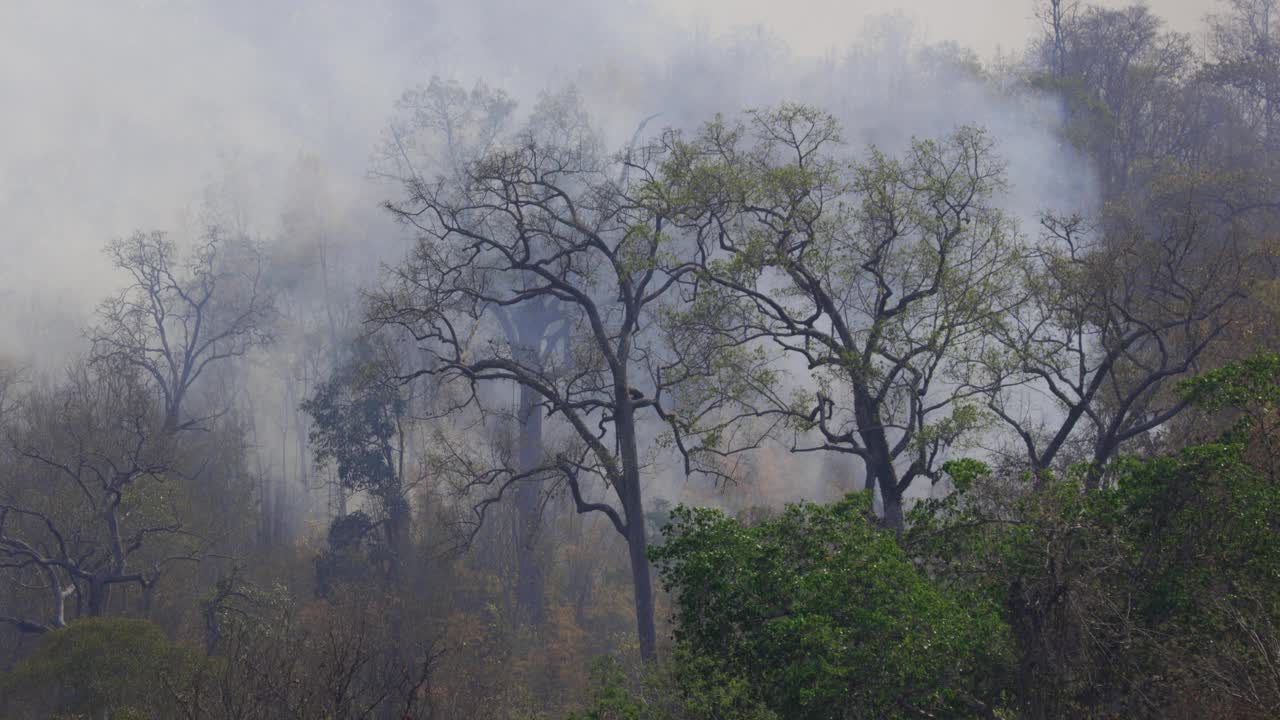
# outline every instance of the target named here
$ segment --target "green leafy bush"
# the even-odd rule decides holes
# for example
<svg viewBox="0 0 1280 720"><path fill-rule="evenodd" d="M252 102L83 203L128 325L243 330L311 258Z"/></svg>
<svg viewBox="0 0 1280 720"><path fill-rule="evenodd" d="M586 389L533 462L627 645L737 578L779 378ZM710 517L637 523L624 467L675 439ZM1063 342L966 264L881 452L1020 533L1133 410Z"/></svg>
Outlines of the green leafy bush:
<svg viewBox="0 0 1280 720"><path fill-rule="evenodd" d="M5 711L6 718L88 717L110 717L114 720L171 717L175 715L174 700L197 661L195 654L171 642L157 626L145 620L113 617L80 619L59 630L46 634L34 655L0 678L0 696L8 699Z"/></svg>
<svg viewBox="0 0 1280 720"><path fill-rule="evenodd" d="M993 606L939 589L909 560L893 536L874 527L867 496L859 493L833 505L795 504L778 516L750 526L717 510L677 507L663 533L665 542L649 551L668 590L674 592L676 636L684 662L706 675L740 683L745 692L783 719L919 717L924 712L948 717L987 716L1001 699L1000 680L1009 655L1008 634Z"/></svg>

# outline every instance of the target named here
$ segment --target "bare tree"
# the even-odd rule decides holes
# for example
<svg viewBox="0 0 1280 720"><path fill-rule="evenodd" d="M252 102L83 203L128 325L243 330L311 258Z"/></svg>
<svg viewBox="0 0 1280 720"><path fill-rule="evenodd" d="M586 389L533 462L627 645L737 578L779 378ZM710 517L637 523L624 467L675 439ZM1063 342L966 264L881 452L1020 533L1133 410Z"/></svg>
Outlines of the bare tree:
<svg viewBox="0 0 1280 720"><path fill-rule="evenodd" d="M0 357L0 430L6 428L11 412L15 409L23 375L23 368L4 357Z"/></svg>
<svg viewBox="0 0 1280 720"><path fill-rule="evenodd" d="M1044 217L1045 242L1024 268L1029 300L1018 312L1009 315L992 336L1004 350L986 355L980 363L989 392L989 407L1015 434L1026 459L1037 473L1053 468L1075 441L1086 444L1089 464L1089 486L1099 484L1105 464L1126 444L1160 427L1188 406L1185 399L1169 390L1178 378L1199 369L1199 361L1231 322L1231 310L1242 297L1242 251L1238 225L1220 222L1199 203L1190 203L1142 213L1114 207L1100 226L1092 226L1080 217Z"/></svg>
<svg viewBox="0 0 1280 720"><path fill-rule="evenodd" d="M534 551L535 543L542 515L542 485L537 476L537 470L545 461L543 430L543 411L536 392L528 386L520 385L514 421L518 431L515 466L518 473L529 475L529 479L515 487L515 514L512 530L516 550L517 572L516 599L532 623L539 624L543 621L545 600L545 571ZM518 357L530 367L543 368L551 362L552 356L567 342L569 326L561 317L557 301L549 297L540 303L526 303L514 313L499 305L492 310L501 325L512 356Z"/></svg>
<svg viewBox="0 0 1280 720"><path fill-rule="evenodd" d="M725 400L697 407L691 395L672 397L678 388L729 376L747 377L759 367L683 363L662 333L664 313L675 304L680 279L696 270L695 247L665 235L664 218L647 202L661 155L654 152L632 161L631 182L621 182L620 164L603 158L574 94L545 97L526 130L465 168L460 179L442 175L430 183L418 175L407 180L408 199L388 207L421 234L415 251L371 308L374 323L406 329L431 360L419 373L465 382L471 389L460 404L483 407L480 385L515 383L535 393L538 411L563 422L574 443L530 469L502 467L477 474L476 482L492 489L491 501L525 480L555 476L565 483L577 511L605 514L628 546L641 657L655 657L653 592L647 555L642 478L641 417L648 412L665 421L690 470L723 471L716 463L700 461L732 454L730 447L704 442L721 436L733 412ZM564 359L530 352L507 342L490 309L503 308L512 315L552 303L558 311L551 334L564 332L569 339ZM593 497L593 478L612 494L616 503Z"/></svg>
<svg viewBox="0 0 1280 720"><path fill-rule="evenodd" d="M301 615L292 611L282 587L263 589L232 576L223 580L206 608L207 617L216 627L221 662L202 663L180 683L166 687L191 720L252 720L275 718L419 719L435 717L431 683L448 648L434 626L405 628L385 622L386 615L399 611L400 604L376 594L346 593Z"/></svg>
<svg viewBox="0 0 1280 720"><path fill-rule="evenodd" d="M245 354L251 348L270 340L268 321L272 307L271 300L260 284L260 257L247 242L229 243L215 227L201 240L184 263L174 243L161 232L139 233L108 243L106 251L115 266L130 275L129 285L99 306L97 326L90 331L93 360L117 362L139 369L150 379L162 398L164 427L171 431L192 427L203 418L183 418L183 405L191 389L211 365Z"/></svg>
<svg viewBox="0 0 1280 720"><path fill-rule="evenodd" d="M1275 36L1276 25L1280 20L1280 8L1275 0L1227 0L1228 11L1210 17L1208 35L1210 56L1203 73L1214 82L1234 91L1241 115L1268 151L1274 153L1280 145L1280 127L1276 126L1280 118L1280 47Z"/></svg>
<svg viewBox="0 0 1280 720"><path fill-rule="evenodd" d="M1054 75L1061 78L1066 72L1066 46L1069 27L1074 21L1078 8L1078 3L1071 0L1043 0L1036 3L1035 16L1046 29L1050 37L1053 57L1052 64Z"/></svg>
<svg viewBox="0 0 1280 720"><path fill-rule="evenodd" d="M184 530L181 520L161 489L175 472L172 434L165 431L150 394L136 369L121 364L74 368L67 383L47 391L34 391L24 398L21 417L12 428L9 441L16 460L0 477L0 569L13 586L7 597L15 599L34 591L46 596L37 616L1 615L0 619L30 634L63 627L70 617L105 615L113 587L132 585L146 590L155 584L170 563L196 560L201 543Z"/></svg>
<svg viewBox="0 0 1280 720"><path fill-rule="evenodd" d="M428 85L404 93L397 106L397 116L388 129L377 174L400 181L406 178L422 178L424 173L438 173L465 183L466 167L485 154L508 129L516 105L505 93L477 82L469 91L456 82L433 77ZM530 621L538 625L543 618L545 571L534 551L541 515L543 486L534 475L515 489L515 514L512 525L517 571L517 601ZM489 309L501 327L510 351L535 367L558 348L563 349L567 325L560 322L555 300L549 297L538 303L511 309L496 305ZM531 473L543 460L543 414L532 389L521 385L512 422L518 433L516 466L521 473Z"/></svg>
<svg viewBox="0 0 1280 720"><path fill-rule="evenodd" d="M1194 66L1195 57L1189 37L1164 30L1162 20L1141 3L1118 9L1089 6L1077 12L1067 12L1070 4L1063 2L1057 9L1058 25L1050 25L1038 44L1038 61L1044 75L1034 79L1037 84L1058 94L1064 101L1066 138L1088 153L1095 164L1104 195L1110 195L1141 186L1149 161L1186 157L1200 150L1206 130L1218 118L1196 112L1204 105L1202 98L1185 96L1198 88L1185 82Z"/></svg>

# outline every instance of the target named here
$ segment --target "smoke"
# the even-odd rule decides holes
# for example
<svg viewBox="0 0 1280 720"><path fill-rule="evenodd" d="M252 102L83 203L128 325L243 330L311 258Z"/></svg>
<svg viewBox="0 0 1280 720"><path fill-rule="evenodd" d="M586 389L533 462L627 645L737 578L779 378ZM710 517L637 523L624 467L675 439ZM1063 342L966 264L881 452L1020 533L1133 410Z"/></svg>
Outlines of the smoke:
<svg viewBox="0 0 1280 720"><path fill-rule="evenodd" d="M365 3L145 2L124 3L7 3L0 21L0 93L11 110L0 117L0 278L6 305L32 297L40 306L60 299L83 312L119 282L96 251L105 240L141 227L196 232L211 190L257 235L276 236L283 205L294 190L298 157L311 157L342 189L332 200L338 215L373 208L386 191L363 182L372 150L399 94L437 74L469 81L479 78L508 91L528 109L539 92L575 82L606 129L605 138L614 146L629 137L639 119L659 111L659 125L691 126L714 114L789 99L815 102L837 111L854 129L850 141L894 139L895 131L932 134L964 121L985 124L999 135L1009 155L1043 168L1048 132L1027 130L1027 119L984 93L977 82L954 86L941 76L921 83L919 63L901 64L911 39L886 34L874 25L858 34L857 19L846 13L826 17L847 28L849 53L798 56L788 42L757 27L720 32L682 27L668 5L633 2L416 2L389 0ZM6 343L24 342L6 311ZM901 34L906 21L893 20L891 32ZM1028 195L1044 190L1031 182Z"/></svg>
<svg viewBox="0 0 1280 720"><path fill-rule="evenodd" d="M8 3L0 13L0 94L10 108L0 118L0 347L23 358L56 358L84 351L80 334L97 302L123 282L99 251L104 241L141 229L166 229L181 241L214 222L256 239L268 249L268 282L287 299L281 312L290 321L275 345L243 370L264 457L295 463L290 477L305 477L305 459L292 451L305 427L279 424L315 378L315 343L358 331L358 289L376 281L379 265L402 258L409 240L377 207L398 190L370 176L371 160L400 94L435 75L502 88L527 112L541 93L576 85L610 149L624 145L642 119L660 113L646 130L669 126L691 129L714 116L793 99L822 106L842 119L850 154L873 142L892 152L916 136L937 136L969 123L990 129L1008 166L1007 210L1027 224L1042 209L1088 208L1095 197L1090 171L1057 137L1058 107L1046 98L1003 90L973 54L955 45L936 45L940 21L922 1L923 26L902 15L865 19L841 7L798 8L776 34L759 25L711 24L711 18L732 17L736 3L708 2L703 14L678 11L671 1L605 3L597 0L428 2L400 1L288 3L137 0L126 3ZM816 457L787 463L806 485L760 491L820 497L829 462ZM1004 43L1021 44L1026 22L1004 25ZM824 28L809 43L800 27ZM966 37L987 52L995 44Z"/></svg>

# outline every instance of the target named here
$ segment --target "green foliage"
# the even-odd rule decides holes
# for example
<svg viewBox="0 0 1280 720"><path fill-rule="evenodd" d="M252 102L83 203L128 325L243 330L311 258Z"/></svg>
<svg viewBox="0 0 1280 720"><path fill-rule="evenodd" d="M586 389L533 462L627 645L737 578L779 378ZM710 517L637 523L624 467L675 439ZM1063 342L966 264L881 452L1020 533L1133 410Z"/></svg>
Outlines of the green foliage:
<svg viewBox="0 0 1280 720"><path fill-rule="evenodd" d="M346 584L357 586L366 586L377 581L387 571L386 566L390 561L389 551L377 530L377 525L370 516L362 511L334 517L328 535L328 546L315 558L316 594L322 597L331 595L338 586Z"/></svg>
<svg viewBox="0 0 1280 720"><path fill-rule="evenodd" d="M1027 249L1015 225L996 202L1006 186L1004 166L987 131L965 126L936 140L916 139L896 157L872 146L861 158L841 157L839 121L822 110L802 105L784 104L750 112L734 123L718 118L688 142L675 140L656 180L672 224L697 229L700 251L697 297L681 319L714 327L713 338L735 338L742 347L762 346L805 363L809 382L794 385L794 401L773 373L756 382L750 372L711 390L734 397L751 397L749 414L778 416L780 424L860 457L883 498L887 523L902 531L902 494L917 478L933 475L943 453L989 421L988 413L959 396L938 400L937 385L944 378L963 383L964 366L987 345L983 340L1018 301L1018 265ZM736 366L755 369L760 364L737 361Z"/></svg>
<svg viewBox="0 0 1280 720"><path fill-rule="evenodd" d="M569 720L777 720L778 715L758 701L748 680L727 675L706 658L678 649L673 657L646 667L638 683L631 682L624 668L615 658L601 658L591 669L591 702L583 713L569 715Z"/></svg>
<svg viewBox="0 0 1280 720"><path fill-rule="evenodd" d="M394 451L399 430L398 423L406 405L399 387L386 376L386 370L373 355L373 348L361 343L355 350L355 359L335 370L331 378L319 386L313 396L300 405L314 420L309 439L318 464L335 463L340 483L352 490L369 492L380 498L399 496L399 478Z"/></svg>
<svg viewBox="0 0 1280 720"><path fill-rule="evenodd" d="M1187 398L1204 408L1218 411L1229 408L1242 408L1257 406L1274 411L1280 401L1280 353L1261 353L1184 381L1181 386Z"/></svg>
<svg viewBox="0 0 1280 720"><path fill-rule="evenodd" d="M581 714L570 714L570 720L640 720L644 717L642 700L630 690L625 672L615 658L603 658L592 666L591 673L592 695L590 709Z"/></svg>
<svg viewBox="0 0 1280 720"><path fill-rule="evenodd" d="M34 655L0 678L0 696L10 698L6 717L49 717L49 713L79 715L109 711L117 719L169 717L174 713L172 688L179 687L195 666L197 656L185 648L172 644L157 626L145 620L122 618L92 618L75 621L66 628L47 634Z"/></svg>
<svg viewBox="0 0 1280 720"><path fill-rule="evenodd" d="M396 377L391 357L374 343L363 340L355 344L352 360L334 370L331 377L319 386L312 397L303 402L300 408L314 420L308 438L318 465L336 464L339 483L350 491L367 493L376 503L377 517L360 512L334 519L329 536L329 548L316 559L317 589L322 595L330 591L333 583L345 579L358 581L371 578L364 566L379 567L386 580L397 581L406 547L410 509L405 496L404 468L405 442L403 419L408 402Z"/></svg>
<svg viewBox="0 0 1280 720"><path fill-rule="evenodd" d="M1029 77L1029 85L1034 89L1055 95L1061 99L1065 107L1067 120L1061 131L1066 139L1080 150L1099 152L1102 139L1115 132L1117 125L1117 120L1111 108L1102 100L1090 93L1084 82L1077 78L1061 78L1045 73Z"/></svg>
<svg viewBox="0 0 1280 720"><path fill-rule="evenodd" d="M963 458L956 460L945 462L942 467L943 471L950 476L957 492L963 493L971 488L976 481L990 474L990 467L984 463L970 458Z"/></svg>
<svg viewBox="0 0 1280 720"><path fill-rule="evenodd" d="M958 491L947 499L918 504L903 544L944 588L987 598L999 607L1015 638L1019 660L1012 683L1018 708L1035 717L1096 716L1116 713L1138 717L1166 717L1176 709L1196 717L1228 710L1231 716L1270 717L1280 708L1271 661L1280 646L1280 492L1271 457L1280 361L1268 354L1230 365L1184 383L1183 389L1202 411L1229 414L1239 420L1220 438L1159 456L1122 458L1108 468L1109 485L1087 492L1077 473L1043 476L1033 485L998 485L982 463L961 460L947 465Z"/></svg>
<svg viewBox="0 0 1280 720"><path fill-rule="evenodd" d="M663 532L665 543L649 550L668 590L675 592L676 637L689 662L707 672L739 681L759 702L783 718L912 717L923 711L964 718L999 699L999 689L985 680L1000 677L1008 648L1007 634L991 606L963 602L963 597L938 590L909 560L892 537L872 524L868 497L859 493L831 506L792 504L780 516L749 527L716 510L679 507Z"/></svg>

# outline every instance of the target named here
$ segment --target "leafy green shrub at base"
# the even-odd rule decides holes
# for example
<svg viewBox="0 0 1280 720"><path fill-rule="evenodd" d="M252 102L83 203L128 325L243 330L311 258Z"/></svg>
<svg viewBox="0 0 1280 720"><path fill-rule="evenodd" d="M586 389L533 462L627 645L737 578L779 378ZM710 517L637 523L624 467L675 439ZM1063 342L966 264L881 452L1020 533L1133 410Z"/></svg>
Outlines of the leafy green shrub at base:
<svg viewBox="0 0 1280 720"><path fill-rule="evenodd" d="M1028 720L1069 718L1154 718L1174 720L1209 717L1263 719L1280 717L1280 508L1280 355L1268 354L1231 364L1181 384L1189 402L1187 438L1158 454L1123 456L1106 466L1103 483L1091 490L1082 480L1091 469L1084 466L1027 480L1000 478L975 460L948 464L958 492L943 500L921 502L914 510L904 545L939 585L961 589L999 604L1016 643L1015 671L1005 708Z"/></svg>
<svg viewBox="0 0 1280 720"><path fill-rule="evenodd" d="M581 714L571 714L568 720L778 720L779 716L761 704L745 679L727 677L703 658L690 655L684 648L678 648L673 656L647 665L638 683L631 683L621 663L613 657L602 658L591 668L591 700L589 708Z"/></svg>
<svg viewBox="0 0 1280 720"><path fill-rule="evenodd" d="M833 505L795 504L778 516L749 527L718 510L678 507L663 532L664 543L649 550L668 590L674 593L678 662L692 671L678 673L678 683L686 697L735 682L764 708L785 719L937 717L992 717L1004 693L999 684L1010 659L1010 637L994 606L940 590L914 566L891 536L872 525L869 498L859 493Z"/></svg>
<svg viewBox="0 0 1280 720"><path fill-rule="evenodd" d="M5 718L110 718L114 720L137 720L175 716L173 688L179 687L197 660L194 654L170 642L160 628L144 619L112 618L83 618L45 636L36 654L0 677L0 710Z"/></svg>

